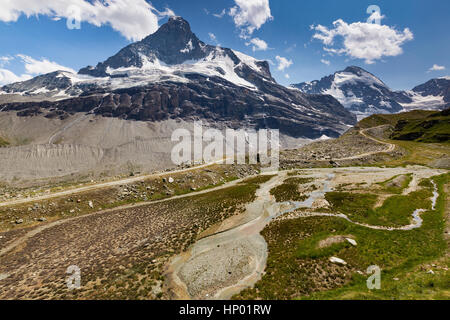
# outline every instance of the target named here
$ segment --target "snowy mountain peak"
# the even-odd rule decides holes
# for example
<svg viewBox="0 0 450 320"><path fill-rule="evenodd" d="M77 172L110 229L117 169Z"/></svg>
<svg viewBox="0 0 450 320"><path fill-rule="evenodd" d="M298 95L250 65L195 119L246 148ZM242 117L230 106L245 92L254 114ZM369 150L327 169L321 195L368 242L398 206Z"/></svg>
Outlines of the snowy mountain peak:
<svg viewBox="0 0 450 320"><path fill-rule="evenodd" d="M350 66L346 68L343 72L353 73L359 75L361 75L363 73L369 73L369 72L357 66Z"/></svg>
<svg viewBox="0 0 450 320"><path fill-rule="evenodd" d="M181 17L171 17L168 22L160 27L157 31L138 42L133 43L119 51L118 53L105 61L98 64L95 68L90 66L80 70L79 73L99 77L109 76L108 69L130 68L131 67L142 68L147 61L154 62L158 60L168 65L182 64L186 61L193 60L197 60L205 58L214 47L207 45L198 39L196 35L191 30L189 23Z"/></svg>
<svg viewBox="0 0 450 320"><path fill-rule="evenodd" d="M171 17L168 22L159 28L157 32L143 39L137 47L142 46L142 49L149 49L153 50L158 58L168 64L180 64L187 60L203 58L206 53L206 45L201 41L197 37L191 30L189 23L181 17Z"/></svg>
<svg viewBox="0 0 450 320"><path fill-rule="evenodd" d="M335 81L340 79L346 81L361 82L368 85L375 84L386 87L386 86L381 80L371 73L362 68L355 66L348 66L345 70L337 72L334 75ZM349 76L349 74L352 75L354 76Z"/></svg>
<svg viewBox="0 0 450 320"><path fill-rule="evenodd" d="M438 78L432 79L425 83L414 88L413 89L414 92L420 93L426 95L439 95L443 93L444 91L447 92L449 91L450 81L450 77L441 77L443 78Z"/></svg>
<svg viewBox="0 0 450 320"><path fill-rule="evenodd" d="M276 83L271 75L268 63L227 48L222 48L205 44L192 32L189 23L181 17L172 17L154 33L140 41L130 44L105 61L98 63L96 67L90 66L83 68L76 74L67 73L61 74L51 73L23 82L6 86L2 91L9 94L30 95L43 94L47 97L53 97L57 95L59 99L69 96L77 96L83 94L89 94L98 90L112 90L142 86L152 83L162 83L166 82L187 83L192 81L193 77L220 78L234 85L253 90L257 90L265 87L266 83Z"/></svg>
<svg viewBox="0 0 450 320"><path fill-rule="evenodd" d="M323 78L320 80L291 85L296 88L305 93L314 94L327 94L331 95L341 102L347 110L353 111L360 119L375 113L393 113L418 109L440 110L450 107L450 78L448 77L433 79L408 91L393 91L386 84L373 74L357 66L350 66L345 69Z"/></svg>
<svg viewBox="0 0 450 320"><path fill-rule="evenodd" d="M366 74L372 74L366 70L360 67L356 66L349 66L343 71L340 72L346 72L353 73L357 75Z"/></svg>
<svg viewBox="0 0 450 320"><path fill-rule="evenodd" d="M258 88L259 79L274 82L267 62L257 60L251 57L230 49L213 46L204 43L192 32L189 23L181 17L171 17L168 22L160 27L155 33L148 36L141 41L129 45L121 50L115 55L100 63L95 68L90 66L80 70L78 74L104 78L130 78L134 76L147 77L149 81L157 81L164 80L169 81L186 82L185 75L196 73L206 76L213 76L220 77L237 85L254 89Z"/></svg>
<svg viewBox="0 0 450 320"><path fill-rule="evenodd" d="M344 107L358 115L361 118L376 113L394 113L402 110L402 106L396 101L396 94L389 89L381 80L369 72L357 66L349 66L346 69L325 77L319 80L297 84L293 84L292 87L296 88L305 93L312 94L329 94L336 98Z"/></svg>
<svg viewBox="0 0 450 320"><path fill-rule="evenodd" d="M185 20L185 19L180 16L170 16L168 20L168 24L175 24L182 25L186 26L186 25L190 28L189 22Z"/></svg>
<svg viewBox="0 0 450 320"><path fill-rule="evenodd" d="M432 79L423 84L417 86L410 91L407 91L403 93L409 100L402 103L403 107L407 110L416 109L422 109L439 110L444 109L450 107L450 77L444 77L440 78Z"/></svg>

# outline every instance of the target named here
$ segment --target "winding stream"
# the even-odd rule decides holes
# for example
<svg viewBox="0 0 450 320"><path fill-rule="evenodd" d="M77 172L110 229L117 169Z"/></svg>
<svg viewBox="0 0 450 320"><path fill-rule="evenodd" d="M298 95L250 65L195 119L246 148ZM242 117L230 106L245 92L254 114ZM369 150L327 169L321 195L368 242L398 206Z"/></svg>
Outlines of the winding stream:
<svg viewBox="0 0 450 320"><path fill-rule="evenodd" d="M244 214L240 218L233 217L229 219L226 230L217 232L213 235L198 241L186 252L174 258L169 266L167 274L169 292L175 299L229 299L235 294L259 281L265 268L268 254L267 243L260 233L272 220L282 215L295 211L300 208L310 208L317 199L324 197L325 193L331 192L330 181L334 178L334 174L329 174L323 185L323 189L311 193L307 200L300 202L289 202L277 203L269 191L282 183L286 178L286 173L280 173L261 186L256 193L256 200L248 205Z"/></svg>
<svg viewBox="0 0 450 320"><path fill-rule="evenodd" d="M408 225L400 227L393 227L375 226L362 223L356 222L350 219L347 215L343 214L321 213L304 213L298 217L307 217L320 216L335 217L344 219L353 224L371 229L377 230L394 231L408 231L419 228L421 227L423 223L422 214L428 211L428 209L417 209L412 213L413 222ZM434 188L433 193L433 197L431 198L432 206L431 210L434 211L436 208L437 200L439 196L438 190L437 186L433 180L432 183Z"/></svg>
<svg viewBox="0 0 450 320"><path fill-rule="evenodd" d="M288 175L282 172L260 186L256 193L256 200L246 206L246 210L242 215L229 218L211 235L196 242L188 251L177 256L171 260L166 273L166 288L173 299L227 299L247 288L252 286L260 280L265 269L268 253L267 243L260 233L272 220L302 208L311 208L316 200L324 197L326 193L332 191L331 182L336 176L330 173L322 181L322 189L311 193L308 199L300 202L290 201L278 204L270 193L273 188L282 184ZM420 228L423 222L421 216L427 209L417 209L413 214L413 221L410 225L396 228L392 227L373 226L355 222L343 214L321 213L302 213L295 217L328 216L342 218L354 224L373 229L390 231L399 230L409 230ZM435 210L439 193L436 185L433 181L432 210Z"/></svg>

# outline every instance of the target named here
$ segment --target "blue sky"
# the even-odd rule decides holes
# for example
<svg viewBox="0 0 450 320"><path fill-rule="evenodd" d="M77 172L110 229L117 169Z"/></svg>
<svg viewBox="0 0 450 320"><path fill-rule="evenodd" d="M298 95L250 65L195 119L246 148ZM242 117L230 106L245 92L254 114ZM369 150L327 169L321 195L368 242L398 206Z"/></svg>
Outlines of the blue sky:
<svg viewBox="0 0 450 320"><path fill-rule="evenodd" d="M6 71L23 80L57 66L78 70L87 65L94 65L112 55L126 45L148 33L154 32L156 27L164 23L172 12L187 19L196 35L205 42L235 49L271 63L271 70L277 81L285 85L318 79L350 65L360 66L380 77L385 83L394 89L409 89L432 78L446 76L450 67L450 18L450 1L442 0L385 0L342 0L301 1L271 0L217 0L213 1L197 0L170 0L146 2L142 0L130 0L126 6L120 7L122 0L108 0L109 4L105 7L93 6L94 0L69 0L65 2L80 7L81 29L67 29L67 7L62 7L59 0L36 0L22 8L21 1L5 4L0 3L0 65L5 83ZM381 26L374 27L367 26L369 5L378 5L381 11ZM370 50L360 50L365 46L369 46ZM355 32L360 32L359 37L354 37Z"/></svg>

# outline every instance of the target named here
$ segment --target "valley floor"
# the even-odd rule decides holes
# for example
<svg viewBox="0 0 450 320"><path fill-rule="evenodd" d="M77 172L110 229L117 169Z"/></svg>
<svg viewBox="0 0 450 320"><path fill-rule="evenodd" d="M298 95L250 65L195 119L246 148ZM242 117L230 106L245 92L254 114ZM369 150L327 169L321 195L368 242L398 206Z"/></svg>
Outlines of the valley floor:
<svg viewBox="0 0 450 320"><path fill-rule="evenodd" d="M320 155L327 142L306 147L318 151L315 159L294 163L294 150L281 157L289 170L260 174L257 167L213 165L140 178L134 178L86 189L71 189L19 200L10 199L0 207L0 299L230 299L384 299L449 298L448 230L444 218L449 215L448 192L450 178L448 170L426 167L435 156L417 158L410 146L374 137L372 132L363 131L340 138L344 145L352 145L344 139L368 145L356 153L344 146L332 159L322 159ZM382 271L382 290L367 290L367 267L378 265ZM68 266L78 266L81 270L81 289L69 290L66 283ZM380 161L369 166L341 167L362 159ZM426 144L417 144L418 148L446 153L444 144L429 149ZM322 165L329 168L302 168L306 165L318 166Z"/></svg>

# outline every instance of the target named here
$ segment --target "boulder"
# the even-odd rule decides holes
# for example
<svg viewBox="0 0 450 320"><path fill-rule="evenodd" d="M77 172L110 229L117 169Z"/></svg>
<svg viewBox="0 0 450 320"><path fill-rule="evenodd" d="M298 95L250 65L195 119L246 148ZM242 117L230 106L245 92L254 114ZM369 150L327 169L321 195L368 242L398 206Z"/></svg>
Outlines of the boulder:
<svg viewBox="0 0 450 320"><path fill-rule="evenodd" d="M342 259L335 257L331 257L329 260L330 262L341 265L347 265L347 262Z"/></svg>

